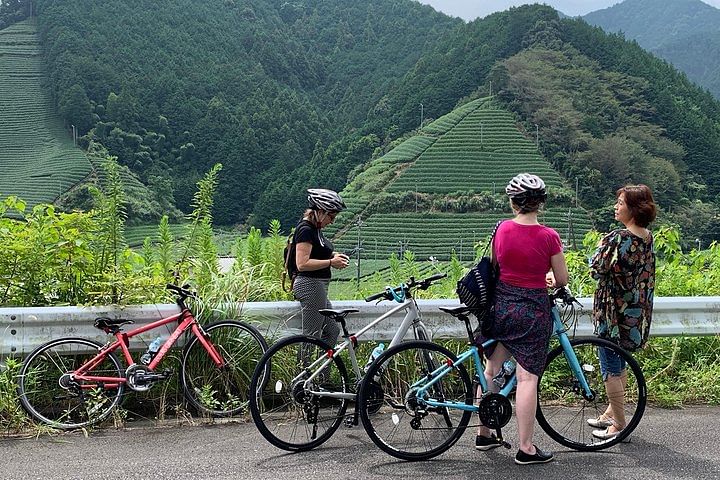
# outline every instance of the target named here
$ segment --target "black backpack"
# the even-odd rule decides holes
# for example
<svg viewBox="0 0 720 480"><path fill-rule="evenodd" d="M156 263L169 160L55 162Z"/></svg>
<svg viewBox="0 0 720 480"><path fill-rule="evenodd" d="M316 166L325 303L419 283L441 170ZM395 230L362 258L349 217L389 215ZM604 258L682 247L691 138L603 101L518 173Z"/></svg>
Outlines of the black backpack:
<svg viewBox="0 0 720 480"><path fill-rule="evenodd" d="M488 312L493 308L494 301L495 288L499 274L497 267L493 263L491 259L487 254L498 228L502 221L499 221L494 228L487 246L480 261L465 275L458 281L456 290L459 300L468 307L472 309L474 314L479 318L486 317Z"/></svg>
<svg viewBox="0 0 720 480"><path fill-rule="evenodd" d="M292 287L294 282L295 277L298 272L296 261L296 256L295 229L289 236L288 234L286 245L283 252L284 264L284 270L282 276L282 289L287 292L292 291ZM287 288L286 281L289 277L290 281L290 289Z"/></svg>

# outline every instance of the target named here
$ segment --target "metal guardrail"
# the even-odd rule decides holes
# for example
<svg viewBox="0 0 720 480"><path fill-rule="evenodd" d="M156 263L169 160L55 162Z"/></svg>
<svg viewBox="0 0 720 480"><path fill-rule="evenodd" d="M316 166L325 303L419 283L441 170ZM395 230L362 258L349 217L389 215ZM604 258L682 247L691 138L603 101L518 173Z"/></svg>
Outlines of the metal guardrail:
<svg viewBox="0 0 720 480"><path fill-rule="evenodd" d="M134 327L177 313L179 309L175 304L153 304L127 307L52 307L0 308L0 357L12 356L23 356L50 339L68 336L91 338L103 343L109 338L105 333L93 327L94 318L101 316L129 319L135 322ZM720 297L664 297L655 299L652 329L651 334L657 336L680 336L715 335L720 333ZM242 305L242 320L255 324L270 341L283 335L301 332L301 318L298 302L255 302ZM438 310L442 306L457 306L460 302L450 299L418 300L423 321L435 338L465 338L464 326L452 317ZM350 331L356 331L395 305L388 302L369 304L362 301L334 301L334 308L358 308L360 313L349 315L348 322ZM361 340L389 340L397 329L403 317L398 314L381 323ZM579 300L583 306L576 331L577 336L592 336L593 330L590 315L592 308L592 299L584 298ZM134 348L144 348L157 335L167 336L174 327L173 323L135 338Z"/></svg>

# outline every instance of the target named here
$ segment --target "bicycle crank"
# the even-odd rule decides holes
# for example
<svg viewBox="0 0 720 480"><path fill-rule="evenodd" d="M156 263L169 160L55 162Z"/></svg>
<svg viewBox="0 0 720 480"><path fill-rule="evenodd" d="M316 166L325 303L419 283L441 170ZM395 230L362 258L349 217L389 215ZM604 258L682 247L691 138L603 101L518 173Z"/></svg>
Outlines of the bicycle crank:
<svg viewBox="0 0 720 480"><path fill-rule="evenodd" d="M172 375L172 371L168 370L161 372L154 372L144 365L134 364L127 368L125 373L127 386L133 391L142 392L149 390L154 384L167 379Z"/></svg>
<svg viewBox="0 0 720 480"><path fill-rule="evenodd" d="M512 406L508 398L497 393L490 393L483 396L479 405L479 416L482 423L487 427L493 429L498 429L504 427L510 420L512 416Z"/></svg>

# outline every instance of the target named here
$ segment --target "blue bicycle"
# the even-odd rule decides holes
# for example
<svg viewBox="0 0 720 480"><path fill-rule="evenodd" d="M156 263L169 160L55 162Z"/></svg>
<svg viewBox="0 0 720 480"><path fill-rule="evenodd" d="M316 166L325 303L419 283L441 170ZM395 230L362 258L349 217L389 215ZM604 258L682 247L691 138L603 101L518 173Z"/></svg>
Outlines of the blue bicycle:
<svg viewBox="0 0 720 480"><path fill-rule="evenodd" d="M441 308L465 323L470 347L457 355L441 345L425 341L414 341L398 345L384 352L371 366L359 388L358 409L363 425L372 441L386 453L405 460L422 460L434 457L444 452L457 442L466 429L478 425L468 425L473 413L478 414L480 423L496 431L497 438L509 449L509 444L503 441L501 429L510 421L512 414L511 396L517 383L514 372L507 375L499 393L486 393L476 399L477 384L485 393L489 391L484 375L483 350L497 342L490 339L480 346L474 343L468 307ZM626 439L640 422L646 405L647 393L644 376L638 364L628 352L611 342L597 338L570 339L567 333L577 321L576 301L567 288L552 292L554 335L560 344L549 353L546 368L539 382L537 420L543 430L553 439L563 445L580 451L592 451L608 448ZM627 374L623 377L624 395L608 398L603 381L597 353L599 346L611 349L627 363ZM609 403L625 412L626 425L616 437L599 439L592 435L592 429L608 408ZM380 399L377 394L378 389L384 393Z"/></svg>

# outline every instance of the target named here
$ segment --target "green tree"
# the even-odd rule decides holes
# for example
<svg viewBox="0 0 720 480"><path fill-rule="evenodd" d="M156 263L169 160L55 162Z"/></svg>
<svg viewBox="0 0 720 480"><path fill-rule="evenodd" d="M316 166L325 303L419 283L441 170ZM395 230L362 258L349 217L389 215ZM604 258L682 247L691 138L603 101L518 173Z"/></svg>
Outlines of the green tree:
<svg viewBox="0 0 720 480"><path fill-rule="evenodd" d="M74 125L77 129L78 136L86 133L92 126L92 108L89 100L81 85L75 84L67 90L63 92L58 104L59 112L68 125Z"/></svg>

